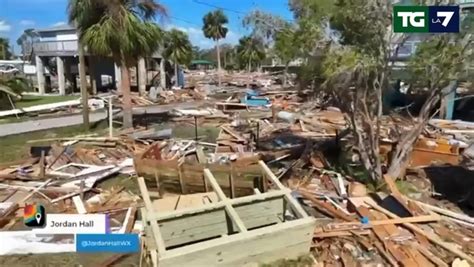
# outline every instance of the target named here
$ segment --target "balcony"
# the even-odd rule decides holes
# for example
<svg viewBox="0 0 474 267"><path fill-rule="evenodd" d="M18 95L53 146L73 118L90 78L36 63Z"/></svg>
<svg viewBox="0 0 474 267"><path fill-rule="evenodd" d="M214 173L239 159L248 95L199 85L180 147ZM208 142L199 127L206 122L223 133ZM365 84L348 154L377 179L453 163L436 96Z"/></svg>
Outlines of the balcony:
<svg viewBox="0 0 474 267"><path fill-rule="evenodd" d="M33 45L35 53L39 56L72 56L78 54L78 45L77 40L73 40L69 41L54 41L38 42Z"/></svg>

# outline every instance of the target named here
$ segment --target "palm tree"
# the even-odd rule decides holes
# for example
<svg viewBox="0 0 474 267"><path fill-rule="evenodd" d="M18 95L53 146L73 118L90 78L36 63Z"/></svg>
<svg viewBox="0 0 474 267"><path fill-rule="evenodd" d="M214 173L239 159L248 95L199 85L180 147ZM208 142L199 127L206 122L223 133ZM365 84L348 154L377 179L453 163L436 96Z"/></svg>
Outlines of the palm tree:
<svg viewBox="0 0 474 267"><path fill-rule="evenodd" d="M239 58L241 65L247 65L248 69L248 73L252 71L252 63L256 63L254 64L257 65L265 58L265 48L262 41L254 37L245 36L239 39L239 43L237 46L237 54ZM247 86L248 88L250 84L250 80L248 80Z"/></svg>
<svg viewBox="0 0 474 267"><path fill-rule="evenodd" d="M22 35L18 38L17 43L21 48L22 49L23 59L25 61L32 61L33 55L33 45L37 38L38 38L38 34L34 31L35 30L31 28L29 29L25 29Z"/></svg>
<svg viewBox="0 0 474 267"><path fill-rule="evenodd" d="M239 59L241 63L247 65L248 71L251 72L253 62L257 66L265 57L265 48L262 41L256 38L246 36L239 39L239 43L237 46L237 51Z"/></svg>
<svg viewBox="0 0 474 267"><path fill-rule="evenodd" d="M288 73L289 63L293 60L295 60L298 55L299 51L297 37L297 33L293 29L289 27L285 27L282 31L276 33L275 37L275 41L274 48L275 53L285 66L284 73L283 87L287 86L288 77Z"/></svg>
<svg viewBox="0 0 474 267"><path fill-rule="evenodd" d="M219 40L225 38L227 34L228 30L224 25L228 23L228 19L225 15L222 10L215 10L217 11L210 12L204 16L203 20L203 24L204 24L202 29L204 34L207 39L212 39L216 42L216 46L218 66L218 72L219 86L221 86L221 64L220 55Z"/></svg>
<svg viewBox="0 0 474 267"><path fill-rule="evenodd" d="M10 49L9 40L5 38L0 38L0 59L5 60L7 60L11 58L11 54Z"/></svg>
<svg viewBox="0 0 474 267"><path fill-rule="evenodd" d="M193 56L193 48L191 43L186 33L176 29L172 29L171 31L166 34L165 40L164 57L169 60L173 62L175 66L175 75L176 83L178 80L178 65L183 64L189 64Z"/></svg>
<svg viewBox="0 0 474 267"><path fill-rule="evenodd" d="M159 46L159 42L162 38L163 34L159 27L152 21L156 15L166 16L166 8L153 0L75 0L70 0L69 5L69 20L77 25L80 43L91 53L104 56L111 56L120 67L122 80L121 85L121 89L123 96L123 127L128 128L133 127L132 112L132 107L130 89L129 68L135 65L138 59L151 54L157 50Z"/></svg>
<svg viewBox="0 0 474 267"><path fill-rule="evenodd" d="M14 99L17 100L22 99L22 93L31 89L30 85L26 79L22 77L14 76L0 76L0 110L6 110L14 108Z"/></svg>

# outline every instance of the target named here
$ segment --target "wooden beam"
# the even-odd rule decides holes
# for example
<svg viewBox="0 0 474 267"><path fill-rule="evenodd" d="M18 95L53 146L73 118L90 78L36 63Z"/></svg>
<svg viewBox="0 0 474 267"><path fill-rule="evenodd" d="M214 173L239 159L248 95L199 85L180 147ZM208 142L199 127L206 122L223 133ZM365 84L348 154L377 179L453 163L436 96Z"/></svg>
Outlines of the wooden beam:
<svg viewBox="0 0 474 267"><path fill-rule="evenodd" d="M450 211L446 209L444 209L414 200L410 200L423 207L427 209L438 213L444 215L460 220L473 224L474 224L474 218L469 216Z"/></svg>
<svg viewBox="0 0 474 267"><path fill-rule="evenodd" d="M221 201L219 202L206 204L202 206L198 207L184 209L176 211L166 212L167 213L148 212L148 219L151 220L158 220L158 221L171 219L186 215L190 215L218 209L225 208L225 203ZM256 195L252 195L233 199L226 200L230 205L234 205L245 204L254 202L259 201L264 201L268 199L279 198L284 197L285 193L290 191L287 189L283 191L273 191Z"/></svg>
<svg viewBox="0 0 474 267"><path fill-rule="evenodd" d="M214 176L212 174L209 169L204 169L204 175L209 182L216 193L219 199L225 204L225 208L232 221L236 224L240 232L246 232L248 231L240 217L239 217L237 213L228 200L226 196L220 187Z"/></svg>
<svg viewBox="0 0 474 267"><path fill-rule="evenodd" d="M186 194L186 188L185 181L184 181L181 169L182 164L179 164L178 167L178 174L179 182L180 186L181 194Z"/></svg>
<svg viewBox="0 0 474 267"><path fill-rule="evenodd" d="M307 213L306 213L298 202L294 199L292 195L289 192L285 194L285 198L287 202L288 202L298 218L304 218L308 217ZM262 170L268 179L269 179L281 190L287 189L279 180L264 162L260 160L259 164Z"/></svg>
<svg viewBox="0 0 474 267"><path fill-rule="evenodd" d="M324 232L320 232L314 233L313 237L316 238L338 237L345 236L351 236L355 235L351 232L355 232L359 235L370 235L372 231L368 230L362 230L360 231L342 231Z"/></svg>
<svg viewBox="0 0 474 267"><path fill-rule="evenodd" d="M158 172L155 170L154 174L155 180L157 186L158 192L157 191L158 195L158 198L161 198L162 196L161 191L161 187L160 178Z"/></svg>
<svg viewBox="0 0 474 267"><path fill-rule="evenodd" d="M41 154L39 165L40 169L39 176L40 178L44 178L45 176L46 163L45 162L45 151L43 150L42 149Z"/></svg>
<svg viewBox="0 0 474 267"><path fill-rule="evenodd" d="M415 225L410 223L403 223L404 226L412 231L420 234L424 236L429 240L435 244L440 246L449 251L457 256L466 260L472 264L474 264L474 258L461 251L451 244L447 243L440 239L437 235L427 232ZM376 204L366 203L366 204L370 205L375 209L385 214L392 219L396 219L400 218L395 214L391 212Z"/></svg>
<svg viewBox="0 0 474 267"><path fill-rule="evenodd" d="M166 252L166 247L164 242L160 231L159 226L156 220L150 220L150 223L151 227L157 246L159 254L162 255ZM139 177L137 178L139 186L145 205L145 206L148 211L148 213L153 213L154 211L152 203L146 185L145 181L143 177Z"/></svg>
<svg viewBox="0 0 474 267"><path fill-rule="evenodd" d="M353 221L355 220L354 216L349 216L346 214L337 209L330 204L323 201L321 201L312 195L308 192L302 189L297 190L303 197L311 202L313 207L317 209L325 214L330 216L331 217L341 219L347 221Z"/></svg>
<svg viewBox="0 0 474 267"><path fill-rule="evenodd" d="M160 257L161 263L165 266L182 266L184 261L188 263L184 265L190 265L209 266L209 261L217 262L218 257L224 260L217 265L228 266L240 266L246 264L233 264L235 259L244 258L248 262L250 257L254 258L260 254L260 249L272 254L274 249L282 246L285 247L283 251L288 251L288 245L292 243L298 243L308 251L312 234L308 235L314 228L316 219L308 217L308 218L290 221L283 223L257 229L243 233L225 236L204 242L192 244L167 251L165 257ZM282 253L280 252L275 254L275 260L281 257ZM279 236L276 241L272 238ZM293 237L288 240L288 236Z"/></svg>
<svg viewBox="0 0 474 267"><path fill-rule="evenodd" d="M234 168L232 163L231 164L231 165L230 169L231 167L229 178L230 194L230 195L232 199L235 198L235 193L234 176Z"/></svg>
<svg viewBox="0 0 474 267"><path fill-rule="evenodd" d="M389 190L393 195L397 197L401 197L401 193L399 192L398 188L395 183L393 178L387 175L383 175L383 178Z"/></svg>
<svg viewBox="0 0 474 267"><path fill-rule="evenodd" d="M425 216L420 216L400 218L396 219L378 220L372 220L368 222L370 223L365 224L354 222L331 223L326 225L322 228L327 232L336 231L342 231L362 229L368 228L372 228L373 226L384 225L398 224L409 223L415 223L428 222L439 221L442 217L435 215L423 215Z"/></svg>
<svg viewBox="0 0 474 267"><path fill-rule="evenodd" d="M442 267L449 267L449 265L435 255L425 247L415 242L411 242L410 244L413 248L417 250L424 256L433 263L437 266Z"/></svg>

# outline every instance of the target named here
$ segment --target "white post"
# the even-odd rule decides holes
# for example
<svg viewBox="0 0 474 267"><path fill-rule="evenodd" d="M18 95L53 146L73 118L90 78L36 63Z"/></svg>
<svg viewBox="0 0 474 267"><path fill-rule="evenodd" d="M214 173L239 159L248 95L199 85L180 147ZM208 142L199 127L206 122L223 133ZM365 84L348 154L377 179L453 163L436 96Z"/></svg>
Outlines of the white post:
<svg viewBox="0 0 474 267"><path fill-rule="evenodd" d="M65 79L64 62L62 58L58 56L57 58L56 56L57 66L58 83L59 89L59 94L62 95L66 95L66 83Z"/></svg>
<svg viewBox="0 0 474 267"><path fill-rule="evenodd" d="M36 64L37 80L39 93L40 95L44 95L45 93L45 84L44 69L44 65L42 59L38 56L36 56Z"/></svg>
<svg viewBox="0 0 474 267"><path fill-rule="evenodd" d="M167 89L166 86L166 76L165 63L165 59L163 58L161 58L160 67L160 74L161 86L163 90Z"/></svg>
<svg viewBox="0 0 474 267"><path fill-rule="evenodd" d="M145 94L146 96L146 90L147 76L146 63L144 58L140 58L138 62L138 72L137 70L138 78L138 86L140 95L144 96Z"/></svg>
<svg viewBox="0 0 474 267"><path fill-rule="evenodd" d="M117 88L117 91L120 92L121 92L121 72L120 67L116 64L114 64L115 72L115 80Z"/></svg>
<svg viewBox="0 0 474 267"><path fill-rule="evenodd" d="M113 96L110 96L109 99L109 131L109 137L112 138L113 138L113 105L112 100L113 102Z"/></svg>

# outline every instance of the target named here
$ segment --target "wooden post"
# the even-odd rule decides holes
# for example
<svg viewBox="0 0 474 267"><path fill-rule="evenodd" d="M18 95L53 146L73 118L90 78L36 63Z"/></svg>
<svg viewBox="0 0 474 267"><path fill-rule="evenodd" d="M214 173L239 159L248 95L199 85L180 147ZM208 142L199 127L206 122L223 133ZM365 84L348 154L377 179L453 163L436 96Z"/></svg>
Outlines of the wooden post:
<svg viewBox="0 0 474 267"><path fill-rule="evenodd" d="M40 178L44 178L45 176L45 151L43 150L41 151L40 166L40 172L39 174Z"/></svg>
<svg viewBox="0 0 474 267"><path fill-rule="evenodd" d="M84 49L80 41L78 41L79 51L79 70L80 84L81 92L82 108L83 122L84 128L88 130L90 128L89 121L89 117L88 96L87 86L86 69L85 62Z"/></svg>
<svg viewBox="0 0 474 267"><path fill-rule="evenodd" d="M181 194L186 194L186 187L185 182L182 175L181 169L182 163L178 165L178 174L180 185Z"/></svg>
<svg viewBox="0 0 474 267"><path fill-rule="evenodd" d="M82 178L80 184L80 197L83 202L84 200L84 193L85 183L84 179L86 178Z"/></svg>
<svg viewBox="0 0 474 267"><path fill-rule="evenodd" d="M112 94L109 98L109 130L109 137L112 138L113 136L113 105L112 100L113 102L113 98Z"/></svg>
<svg viewBox="0 0 474 267"><path fill-rule="evenodd" d="M260 180L262 181L262 185L263 187L262 189L264 193L268 191L268 185L266 176L264 172L262 170L262 176Z"/></svg>
<svg viewBox="0 0 474 267"><path fill-rule="evenodd" d="M234 173L233 169L233 164L231 163L230 169L229 182L230 190L230 194L231 198L235 198L235 192L234 177L233 173Z"/></svg>
<svg viewBox="0 0 474 267"><path fill-rule="evenodd" d="M216 193L219 199L220 200L225 204L225 208L227 212L227 213L231 219L237 226L240 232L246 232L248 231L240 217L239 217L237 213L228 200L215 178L212 174L209 169L204 169L204 177L209 180L209 182Z"/></svg>
<svg viewBox="0 0 474 267"><path fill-rule="evenodd" d="M309 217L303 209L291 195L290 193L286 193L285 195L285 199L290 205L293 210L299 218L304 218ZM259 164L263 172L265 173L269 180L270 180L276 185L278 189L282 190L286 189L283 185L268 167L264 162L260 160Z"/></svg>
<svg viewBox="0 0 474 267"><path fill-rule="evenodd" d="M205 192L209 192L208 187L207 179L206 179L205 175L202 176L204 187Z"/></svg>
<svg viewBox="0 0 474 267"><path fill-rule="evenodd" d="M194 116L195 124L195 140L197 143L198 139L198 127L197 120L197 116Z"/></svg>
<svg viewBox="0 0 474 267"><path fill-rule="evenodd" d="M159 226L157 222L157 221L152 219L150 222L151 227L153 234L158 250L159 254L163 255L166 251L166 247L163 239L161 233ZM151 200L146 185L145 181L143 177L138 177L137 181L138 181L139 186L146 209L149 212L147 213L152 215L155 214ZM147 223L145 220L144 224L147 225Z"/></svg>
<svg viewBox="0 0 474 267"><path fill-rule="evenodd" d="M157 171L154 172L155 177L156 185L157 183L158 194L158 198L161 198L162 196L161 191L161 187L160 182L159 175Z"/></svg>

